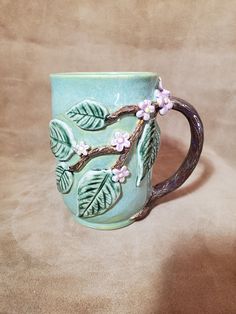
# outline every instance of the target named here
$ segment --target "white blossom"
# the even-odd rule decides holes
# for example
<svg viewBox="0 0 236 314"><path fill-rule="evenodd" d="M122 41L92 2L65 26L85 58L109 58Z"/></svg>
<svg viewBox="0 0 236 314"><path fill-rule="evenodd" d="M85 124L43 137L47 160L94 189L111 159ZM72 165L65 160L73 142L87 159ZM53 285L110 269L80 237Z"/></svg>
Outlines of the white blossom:
<svg viewBox="0 0 236 314"><path fill-rule="evenodd" d="M112 175L112 180L115 182L119 182L123 183L124 182L126 177L129 176L130 173L127 167L125 166L124 165L121 169L117 169L117 168L112 169L113 177Z"/></svg>
<svg viewBox="0 0 236 314"><path fill-rule="evenodd" d="M86 156L88 153L88 149L91 147L84 142L85 141L80 141L80 142L73 147L73 148L76 154L77 153L78 155L82 155Z"/></svg>

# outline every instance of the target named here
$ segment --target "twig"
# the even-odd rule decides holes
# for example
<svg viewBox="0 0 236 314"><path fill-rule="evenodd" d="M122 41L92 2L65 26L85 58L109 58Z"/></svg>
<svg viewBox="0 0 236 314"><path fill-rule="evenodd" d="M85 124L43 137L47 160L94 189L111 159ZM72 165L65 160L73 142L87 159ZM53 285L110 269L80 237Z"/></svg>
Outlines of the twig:
<svg viewBox="0 0 236 314"><path fill-rule="evenodd" d="M129 105L121 108L107 116L106 120L108 124L114 123L115 122L122 116L128 114L135 114L138 110L139 107L136 105Z"/></svg>
<svg viewBox="0 0 236 314"><path fill-rule="evenodd" d="M83 155L79 161L74 165L69 167L69 170L72 171L77 172L79 171L87 164L90 159L98 156L110 154L119 154L119 153L114 147L110 146L106 146L102 147L98 147L90 150L87 155Z"/></svg>
<svg viewBox="0 0 236 314"><path fill-rule="evenodd" d="M136 114L136 113L139 109L138 105L132 104L134 105L131 105L125 106L121 108L107 116L106 120L108 124L114 123L115 122L122 116L128 114ZM155 107L155 112L157 113L159 109L159 104L158 106L157 102L152 102L152 106L153 104Z"/></svg>

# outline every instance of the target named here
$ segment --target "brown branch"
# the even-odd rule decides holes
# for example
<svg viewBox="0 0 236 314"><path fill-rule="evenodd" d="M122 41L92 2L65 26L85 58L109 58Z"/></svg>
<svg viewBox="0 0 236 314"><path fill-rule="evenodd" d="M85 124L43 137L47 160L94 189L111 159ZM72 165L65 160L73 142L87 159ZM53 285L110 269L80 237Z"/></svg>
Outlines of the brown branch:
<svg viewBox="0 0 236 314"><path fill-rule="evenodd" d="M119 158L113 167L114 168L121 168L124 164L132 147L141 134L144 126L144 120L138 120L138 124L133 133L129 138L130 144L131 144L129 148L125 148L122 152L118 152L115 147L109 146L99 147L89 150L87 156L83 155L79 161L74 165L69 167L69 170L73 172L77 172L81 170L89 161L91 159L98 156L105 155L116 154L120 154ZM121 108L108 116L105 120L110 124L116 122L120 117L126 114L135 114L139 109L138 105L130 105ZM155 116L159 108L157 103L153 102L152 104L156 106Z"/></svg>
<svg viewBox="0 0 236 314"><path fill-rule="evenodd" d="M128 157L129 153L137 140L141 135L144 127L144 122L143 120L139 120L137 125L133 133L129 139L130 143L130 147L129 148L125 148L124 150L117 161L112 168L116 168L120 169L124 164L126 160Z"/></svg>
<svg viewBox="0 0 236 314"><path fill-rule="evenodd" d="M114 123L115 122L122 116L128 114L135 114L138 110L138 105L129 105L127 106L121 107L121 108L107 116L106 120L108 124Z"/></svg>
<svg viewBox="0 0 236 314"><path fill-rule="evenodd" d="M113 147L109 146L105 146L103 147L99 147L89 150L87 155L85 155L81 156L81 159L74 165L69 167L69 170L72 171L77 172L81 170L88 162L90 159L99 156L104 155L115 154L119 154L119 152Z"/></svg>
<svg viewBox="0 0 236 314"><path fill-rule="evenodd" d="M136 113L139 109L138 105L137 105L133 104L135 105L130 105L122 107L116 111L107 116L106 120L108 124L114 123L115 122L122 116L128 114L136 114ZM158 112L159 108L158 104L156 102L152 102L152 104L153 106L154 104L156 113Z"/></svg>
<svg viewBox="0 0 236 314"><path fill-rule="evenodd" d="M130 143L130 147L129 148L125 148L122 152L118 152L115 148L116 147L109 146L99 147L89 150L87 155L83 155L79 161L74 165L69 167L69 171L77 172L81 170L89 161L91 159L98 156L104 155L117 154L121 154L119 158L113 167L114 168L121 168L124 164L132 147L141 134L144 126L144 121L139 119L138 124L133 133L130 137L129 139Z"/></svg>

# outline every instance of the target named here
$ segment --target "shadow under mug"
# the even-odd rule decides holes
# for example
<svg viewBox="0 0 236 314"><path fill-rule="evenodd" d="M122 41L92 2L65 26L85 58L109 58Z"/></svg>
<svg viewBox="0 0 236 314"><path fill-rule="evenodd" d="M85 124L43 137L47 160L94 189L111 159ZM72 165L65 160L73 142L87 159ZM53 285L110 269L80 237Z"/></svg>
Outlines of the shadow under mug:
<svg viewBox="0 0 236 314"><path fill-rule="evenodd" d="M154 99L155 90L163 91L159 78L156 73L148 72L81 72L77 73L51 74L52 94L52 114L53 118L50 122L50 137L51 149L57 160L56 173L57 188L62 195L65 203L77 221L86 226L98 229L114 229L121 228L146 217L159 198L171 192L184 183L196 166L202 150L203 142L203 126L197 111L187 102L175 97L170 97L166 100L172 103L173 109L182 113L188 120L191 132L191 141L188 153L178 170L169 178L153 187L151 185L151 173L160 145L160 130L156 120L156 115L161 109L160 102Z"/></svg>

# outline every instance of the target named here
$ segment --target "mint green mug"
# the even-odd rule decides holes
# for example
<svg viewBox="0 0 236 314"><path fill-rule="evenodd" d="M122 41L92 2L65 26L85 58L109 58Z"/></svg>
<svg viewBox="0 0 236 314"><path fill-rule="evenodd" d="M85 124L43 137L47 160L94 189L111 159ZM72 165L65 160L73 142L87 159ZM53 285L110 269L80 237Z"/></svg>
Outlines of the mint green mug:
<svg viewBox="0 0 236 314"><path fill-rule="evenodd" d="M98 229L117 229L128 225L135 221L143 219L162 196L176 189L185 181L195 168L201 153L203 142L203 128L201 120L195 109L185 101L171 96L169 91L163 88L161 80L156 73L148 72L91 72L86 73L64 73L51 75L52 91L52 114L53 118L50 122L50 139L51 149L57 160L56 171L56 181L58 190L62 195L65 203L77 221L86 226ZM160 130L156 120L157 114L164 115L171 109L176 110L184 114L189 121L191 132L191 141L190 148L186 157L179 169L169 178L153 187L151 185L151 179L152 167L156 159L160 144Z"/></svg>

